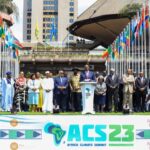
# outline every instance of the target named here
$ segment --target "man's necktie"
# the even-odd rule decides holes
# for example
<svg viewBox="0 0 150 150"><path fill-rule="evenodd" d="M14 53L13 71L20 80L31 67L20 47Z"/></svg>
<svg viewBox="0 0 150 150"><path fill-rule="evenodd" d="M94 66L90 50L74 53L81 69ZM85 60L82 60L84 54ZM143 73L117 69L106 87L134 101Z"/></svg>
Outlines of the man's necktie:
<svg viewBox="0 0 150 150"><path fill-rule="evenodd" d="M60 77L60 80L62 84L62 77Z"/></svg>
<svg viewBox="0 0 150 150"><path fill-rule="evenodd" d="M87 70L86 75L87 80L89 77L89 72Z"/></svg>

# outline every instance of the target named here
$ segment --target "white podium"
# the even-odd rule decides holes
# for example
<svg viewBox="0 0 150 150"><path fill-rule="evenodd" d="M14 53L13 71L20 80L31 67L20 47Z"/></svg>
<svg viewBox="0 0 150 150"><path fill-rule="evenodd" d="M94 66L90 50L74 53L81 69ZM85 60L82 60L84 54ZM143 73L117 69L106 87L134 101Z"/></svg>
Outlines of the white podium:
<svg viewBox="0 0 150 150"><path fill-rule="evenodd" d="M94 107L94 93L96 82L80 82L82 94L82 101L83 109L82 114L88 114L86 113L95 114Z"/></svg>

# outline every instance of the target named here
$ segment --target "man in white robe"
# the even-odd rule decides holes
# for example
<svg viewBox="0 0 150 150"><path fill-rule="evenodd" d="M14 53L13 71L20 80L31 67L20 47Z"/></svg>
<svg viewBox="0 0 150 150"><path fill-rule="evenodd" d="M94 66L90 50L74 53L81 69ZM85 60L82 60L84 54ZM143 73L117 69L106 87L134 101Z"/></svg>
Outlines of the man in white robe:
<svg viewBox="0 0 150 150"><path fill-rule="evenodd" d="M49 112L53 113L53 93L54 85L54 81L50 72L48 71L45 72L46 77L47 78L43 79L42 83L43 91L44 100L42 110L44 113Z"/></svg>
<svg viewBox="0 0 150 150"><path fill-rule="evenodd" d="M11 77L11 72L7 72L6 75L6 79L5 77L2 81L2 107L3 111L11 111L13 103L14 91L14 81Z"/></svg>

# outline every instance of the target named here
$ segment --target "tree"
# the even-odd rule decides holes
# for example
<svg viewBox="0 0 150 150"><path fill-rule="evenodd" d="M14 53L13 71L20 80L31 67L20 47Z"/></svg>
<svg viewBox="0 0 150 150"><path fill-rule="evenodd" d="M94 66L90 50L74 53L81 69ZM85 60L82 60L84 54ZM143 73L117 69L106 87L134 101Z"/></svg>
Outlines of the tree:
<svg viewBox="0 0 150 150"><path fill-rule="evenodd" d="M125 6L122 10L119 11L121 12L119 12L122 17L127 17L131 19L132 17L136 15L137 12L141 10L142 6L142 4L136 3L132 3L134 4L129 4Z"/></svg>
<svg viewBox="0 0 150 150"><path fill-rule="evenodd" d="M17 21L19 17L19 12L18 8L14 2L12 1L14 0L0 0L0 11L10 15L11 14L12 14L16 17Z"/></svg>

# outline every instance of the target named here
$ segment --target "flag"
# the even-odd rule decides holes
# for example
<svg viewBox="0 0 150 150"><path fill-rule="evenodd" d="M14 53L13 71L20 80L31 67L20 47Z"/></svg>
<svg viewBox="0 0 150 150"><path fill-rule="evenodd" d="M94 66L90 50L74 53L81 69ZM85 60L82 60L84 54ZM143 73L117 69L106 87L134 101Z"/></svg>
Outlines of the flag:
<svg viewBox="0 0 150 150"><path fill-rule="evenodd" d="M122 36L124 36L122 32L120 35L120 39L119 50L119 54L123 52L124 46L124 37Z"/></svg>
<svg viewBox="0 0 150 150"><path fill-rule="evenodd" d="M115 53L113 51L111 56L112 58L112 60L115 60Z"/></svg>
<svg viewBox="0 0 150 150"><path fill-rule="evenodd" d="M35 32L35 36L38 41L39 38L39 30L38 21L36 21Z"/></svg>
<svg viewBox="0 0 150 150"><path fill-rule="evenodd" d="M120 43L120 39L121 33L118 37L118 52L120 56L121 48L122 48Z"/></svg>
<svg viewBox="0 0 150 150"><path fill-rule="evenodd" d="M111 46L112 51L111 56L114 61L115 57L115 41Z"/></svg>
<svg viewBox="0 0 150 150"><path fill-rule="evenodd" d="M0 26L4 25L3 24L3 19L0 14Z"/></svg>
<svg viewBox="0 0 150 150"><path fill-rule="evenodd" d="M130 31L129 26L128 24L125 30L126 42L126 46L129 47L130 43L130 34L129 31L130 33L129 29Z"/></svg>
<svg viewBox="0 0 150 150"><path fill-rule="evenodd" d="M14 38L12 34L9 30L7 30L6 34L5 37L6 35L5 40L5 46L8 47L12 47L14 43Z"/></svg>
<svg viewBox="0 0 150 150"><path fill-rule="evenodd" d="M136 16L137 20L137 25L135 29L135 35L134 35L136 39L138 37L140 28L140 13L138 11Z"/></svg>
<svg viewBox="0 0 150 150"><path fill-rule="evenodd" d="M7 28L5 24L3 22L2 25L0 27L0 38L5 39L5 35L7 31Z"/></svg>
<svg viewBox="0 0 150 150"><path fill-rule="evenodd" d="M108 57L109 55L108 50L104 51L101 57L103 58L103 59Z"/></svg>
<svg viewBox="0 0 150 150"><path fill-rule="evenodd" d="M13 58L15 59L19 58L19 50L17 49L13 49Z"/></svg>
<svg viewBox="0 0 150 150"><path fill-rule="evenodd" d="M52 27L50 31L50 41L55 41L57 36L57 29L55 24L53 20L53 22Z"/></svg>
<svg viewBox="0 0 150 150"><path fill-rule="evenodd" d="M146 25L145 26L147 30L149 27L149 0L146 1L145 15L145 23Z"/></svg>
<svg viewBox="0 0 150 150"><path fill-rule="evenodd" d="M118 58L119 56L119 48L118 50L119 44L119 39L118 37L115 41L115 58Z"/></svg>
<svg viewBox="0 0 150 150"><path fill-rule="evenodd" d="M123 35L122 38L122 47L125 48L126 46L126 29L124 29L124 31L122 35Z"/></svg>
<svg viewBox="0 0 150 150"><path fill-rule="evenodd" d="M4 30L3 26L0 26L0 38L3 38L5 33L4 34Z"/></svg>
<svg viewBox="0 0 150 150"><path fill-rule="evenodd" d="M141 37L141 34L142 36L145 26L145 12L144 7L142 8L141 17L137 26L137 32L139 32ZM137 33L136 32L136 34L137 34Z"/></svg>
<svg viewBox="0 0 150 150"><path fill-rule="evenodd" d="M132 19L131 24L131 39L133 43L135 39L135 37L136 27L138 23L137 20L137 16L136 16Z"/></svg>
<svg viewBox="0 0 150 150"><path fill-rule="evenodd" d="M102 58L106 58L111 54L112 50L110 46L109 45L108 49L105 50L102 55Z"/></svg>
<svg viewBox="0 0 150 150"><path fill-rule="evenodd" d="M112 50L111 46L109 46L108 49L108 54L111 54Z"/></svg>
<svg viewBox="0 0 150 150"><path fill-rule="evenodd" d="M23 49L23 46L17 38L12 34L13 38L13 48L21 50Z"/></svg>

